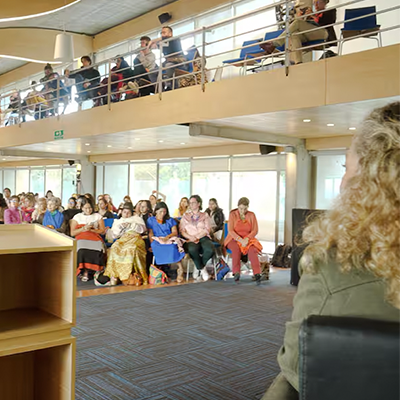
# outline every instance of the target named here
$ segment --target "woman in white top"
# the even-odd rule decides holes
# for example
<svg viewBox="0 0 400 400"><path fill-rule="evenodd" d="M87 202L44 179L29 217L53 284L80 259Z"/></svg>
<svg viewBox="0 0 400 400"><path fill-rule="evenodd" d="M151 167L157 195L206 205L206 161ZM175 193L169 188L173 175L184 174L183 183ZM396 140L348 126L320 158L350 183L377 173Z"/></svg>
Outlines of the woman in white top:
<svg viewBox="0 0 400 400"><path fill-rule="evenodd" d="M104 268L106 255L104 241L100 235L105 233L105 228L102 216L98 213L94 213L94 207L88 199L82 199L81 206L82 212L74 216L70 223L71 236L75 237L77 241L78 261L77 275L81 276L81 281L88 281L89 279L95 272L100 271Z"/></svg>
<svg viewBox="0 0 400 400"><path fill-rule="evenodd" d="M128 284L131 274L136 273L142 277L144 286L148 284L148 275L146 271L146 250L145 243L141 236L146 230L146 225L142 218L138 216L133 216L133 209L130 203L126 203L123 208L121 218L115 220L112 227L107 233L107 240L113 240L118 239L112 246L110 251L104 276L108 276L111 280L111 285L116 285L119 279L124 284Z"/></svg>

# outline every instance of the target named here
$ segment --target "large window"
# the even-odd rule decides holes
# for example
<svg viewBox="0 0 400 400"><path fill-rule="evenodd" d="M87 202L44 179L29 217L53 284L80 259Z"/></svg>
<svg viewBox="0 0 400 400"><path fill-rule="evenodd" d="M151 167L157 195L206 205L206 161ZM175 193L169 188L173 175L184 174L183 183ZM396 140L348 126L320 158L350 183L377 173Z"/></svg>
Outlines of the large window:
<svg viewBox="0 0 400 400"><path fill-rule="evenodd" d="M140 200L148 199L153 190L157 188L157 163L146 164L148 163L144 163L142 164L130 164L130 171L129 194L134 203Z"/></svg>
<svg viewBox="0 0 400 400"><path fill-rule="evenodd" d="M190 162L176 162L174 163L163 163L159 165L159 191L167 196L166 202L172 213L178 206L181 198L190 196Z"/></svg>
<svg viewBox="0 0 400 400"><path fill-rule="evenodd" d="M96 166L96 200L99 195L104 194L104 170L104 166L102 165L98 166Z"/></svg>
<svg viewBox="0 0 400 400"><path fill-rule="evenodd" d="M16 193L18 194L24 192L28 192L29 186L29 170L27 169L22 169L24 170L17 169L16 172Z"/></svg>
<svg viewBox="0 0 400 400"><path fill-rule="evenodd" d="M40 198L44 196L44 177L45 173L44 169L31 169L30 180L30 191L34 193L38 193Z"/></svg>
<svg viewBox="0 0 400 400"><path fill-rule="evenodd" d="M128 165L127 164L123 165L105 165L105 179L104 192L111 195L114 204L117 206L122 202L124 197L128 194Z"/></svg>
<svg viewBox="0 0 400 400"><path fill-rule="evenodd" d="M329 209L331 206L333 201L340 194L340 186L342 178L345 172L345 155L322 155L317 157L316 186L316 209Z"/></svg>
<svg viewBox="0 0 400 400"><path fill-rule="evenodd" d="M45 192L49 191L50 190L52 191L54 196L57 197L61 198L62 184L62 170L58 168L54 169L46 169Z"/></svg>
<svg viewBox="0 0 400 400"><path fill-rule="evenodd" d="M208 205L209 198L216 198L220 207L224 210L226 220L229 216L230 180L230 176L229 172L209 172L205 173L193 173L193 194L198 194L202 197L204 204L204 210Z"/></svg>
<svg viewBox="0 0 400 400"><path fill-rule="evenodd" d="M77 186L76 185L76 168L74 167L72 168L65 168L63 171L63 180L62 203L63 205L67 205L68 201L72 194L76 193Z"/></svg>
<svg viewBox="0 0 400 400"><path fill-rule="evenodd" d="M5 169L4 172L4 181L3 185L4 188L8 188L11 190L12 194L15 194L15 170L13 169Z"/></svg>

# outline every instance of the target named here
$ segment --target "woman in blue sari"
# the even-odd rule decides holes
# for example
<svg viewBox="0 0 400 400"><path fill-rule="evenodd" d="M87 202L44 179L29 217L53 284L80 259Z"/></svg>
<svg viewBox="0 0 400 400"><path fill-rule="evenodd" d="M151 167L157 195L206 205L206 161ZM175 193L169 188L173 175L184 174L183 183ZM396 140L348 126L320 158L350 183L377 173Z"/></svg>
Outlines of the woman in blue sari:
<svg viewBox="0 0 400 400"><path fill-rule="evenodd" d="M181 262L185 255L183 248L183 240L178 237L178 232L177 223L174 219L170 217L167 205L163 202L158 202L154 211L154 216L149 218L147 222L147 226L149 233L149 237L152 251L154 255L156 264L161 265L176 263L178 266L178 271L177 282L180 283L183 281L183 268Z"/></svg>
<svg viewBox="0 0 400 400"><path fill-rule="evenodd" d="M66 226L67 226L64 222L64 216L59 210L60 205L61 203L60 199L56 198L57 197L52 197L48 202L47 206L48 208L44 215L43 220L43 226L53 229L61 233L66 233Z"/></svg>

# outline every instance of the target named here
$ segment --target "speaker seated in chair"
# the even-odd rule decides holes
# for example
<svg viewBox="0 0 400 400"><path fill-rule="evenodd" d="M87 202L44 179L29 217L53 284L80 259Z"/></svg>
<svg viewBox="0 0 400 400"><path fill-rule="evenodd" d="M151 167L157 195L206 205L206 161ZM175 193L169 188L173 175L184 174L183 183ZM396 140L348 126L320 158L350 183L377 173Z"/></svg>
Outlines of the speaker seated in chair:
<svg viewBox="0 0 400 400"><path fill-rule="evenodd" d="M400 120L400 101L375 110L369 115L355 135L346 159L346 171L341 184L341 193L331 210L323 214L304 229L303 240L307 245L300 263L301 278L295 298L292 319L286 325L283 347L279 350L278 361L282 372L262 400L287 399L295 391L299 392L302 399L312 400L317 399L330 400L329 395L318 393L318 397L312 396L312 392L302 394L306 387L299 368L299 333L302 323L311 316L346 318L352 317L390 322L396 324L400 322L400 304L398 275L399 267L398 255L400 250L398 197L400 169L398 161L398 143ZM383 335L392 330L378 327L379 323L363 323L359 321L352 325L341 322L335 329L321 328L324 334L325 352L333 350L331 354L318 360L320 348L307 356L310 361L319 360L317 381L314 364L305 373L315 372L308 381L311 386L323 383L332 385L340 370L347 373L349 377L343 376L342 392L331 390L338 395L333 399L371 399L369 393L375 393L375 376L364 380L370 373L370 365L376 363L373 374L379 374L383 364L390 363L393 369L397 369L397 389L398 385L398 365L388 353L387 345L398 360L398 352L392 343L399 340L398 331L383 339ZM352 350L344 345L339 333L346 330L352 331L347 340L356 340ZM358 394L350 387L352 383L359 388ZM361 388L360 381L364 381L365 388ZM377 396L387 399L392 396ZM335 342L330 337L334 334ZM361 351L357 346L364 346ZM358 364L355 368L354 359Z"/></svg>

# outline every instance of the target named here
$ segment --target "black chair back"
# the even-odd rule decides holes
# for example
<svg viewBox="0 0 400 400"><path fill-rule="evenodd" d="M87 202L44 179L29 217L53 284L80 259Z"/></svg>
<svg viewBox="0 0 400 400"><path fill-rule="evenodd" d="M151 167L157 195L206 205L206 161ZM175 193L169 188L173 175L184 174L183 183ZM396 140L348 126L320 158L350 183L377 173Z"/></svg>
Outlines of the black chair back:
<svg viewBox="0 0 400 400"><path fill-rule="evenodd" d="M400 374L400 323L344 317L312 316L303 322L299 335L299 349L300 353L299 370L300 400L400 400Z"/></svg>

